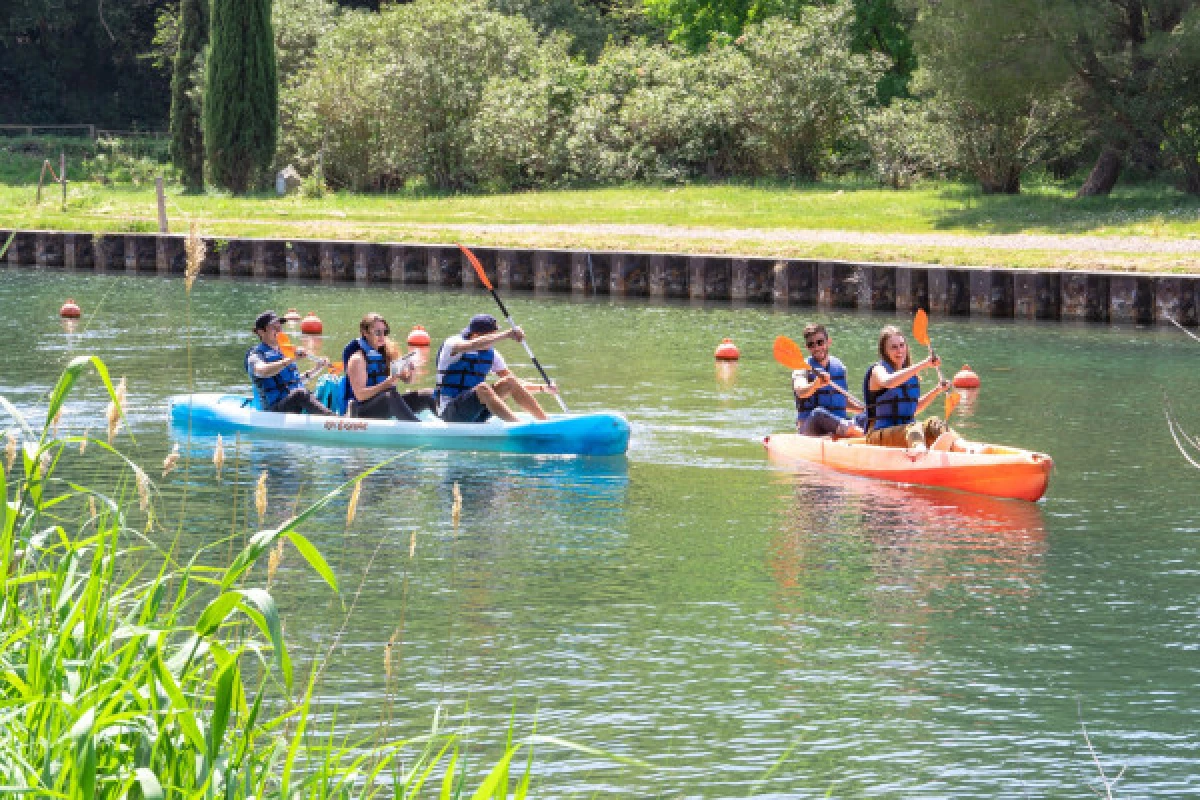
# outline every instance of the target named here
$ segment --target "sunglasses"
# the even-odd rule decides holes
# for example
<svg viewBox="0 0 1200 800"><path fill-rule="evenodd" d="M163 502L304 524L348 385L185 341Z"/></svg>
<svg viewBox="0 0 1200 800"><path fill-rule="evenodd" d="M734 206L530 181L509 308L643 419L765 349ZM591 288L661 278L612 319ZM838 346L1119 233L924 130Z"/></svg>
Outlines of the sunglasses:
<svg viewBox="0 0 1200 800"><path fill-rule="evenodd" d="M810 348L824 345L826 342L826 338L818 338L820 339L806 340L805 342L806 346Z"/></svg>
<svg viewBox="0 0 1200 800"><path fill-rule="evenodd" d="M385 328L381 330L379 329L372 330L371 334L375 336L385 336L390 335L390 328Z"/></svg>
<svg viewBox="0 0 1200 800"><path fill-rule="evenodd" d="M888 345L888 349L893 350L902 350L906 349L907 345L905 342L899 342L897 343L891 343Z"/></svg>

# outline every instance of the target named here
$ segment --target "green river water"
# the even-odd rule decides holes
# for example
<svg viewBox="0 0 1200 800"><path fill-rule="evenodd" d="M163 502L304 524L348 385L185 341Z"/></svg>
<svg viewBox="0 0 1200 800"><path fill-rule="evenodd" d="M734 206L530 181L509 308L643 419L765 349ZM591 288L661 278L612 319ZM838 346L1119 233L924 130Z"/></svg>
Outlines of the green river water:
<svg viewBox="0 0 1200 800"><path fill-rule="evenodd" d="M1087 798L1102 790L1083 731L1123 797L1200 797L1200 582L1195 472L1171 442L1163 411L1165 394L1185 428L1200 434L1198 345L1176 330L933 318L929 331L950 372L969 361L984 383L954 416L969 437L1049 452L1057 463L1048 495L1037 505L891 485L813 470L794 475L767 465L760 439L790 427L789 375L769 355L775 334L799 335L806 320L825 321L856 387L883 324L910 325L905 315L671 305L511 294L509 306L573 410L624 409L634 428L628 457L596 460L417 451L370 478L348 530L343 502L304 531L335 567L344 591L336 598L292 550L275 583L298 676L333 647L320 687L320 720L345 734L367 736L389 715L394 736L426 731L438 706L472 728L479 768L498 756L508 726L561 737L646 762L634 767L544 744L534 756L538 796L689 797ZM251 320L263 308L317 310L326 325L325 353L337 354L365 310L381 311L399 335L420 322L439 340L493 305L487 294L214 280L196 284L190 310L177 278L0 271L0 393L34 416L70 355L96 354L129 383L130 425L118 444L154 476L173 443L165 421L165 398L193 383L197 391L240 389ZM221 482L214 473L211 441L194 440L190 465L157 482L164 524L176 525L184 489L189 491L180 549L186 554L254 524L253 485L267 471L270 525L388 455L380 450L347 451L260 441L229 443ZM90 376L68 403L62 430L102 436L106 398ZM115 462L93 454L65 467L96 483L112 483ZM720 372L711 355L724 335L743 348L741 362ZM70 330L56 313L68 295L80 302L86 317ZM519 374L535 376L519 345L500 348ZM463 493L460 524L451 519L455 483ZM383 667L388 640L395 642L391 680ZM205 558L220 565L232 545L219 545Z"/></svg>

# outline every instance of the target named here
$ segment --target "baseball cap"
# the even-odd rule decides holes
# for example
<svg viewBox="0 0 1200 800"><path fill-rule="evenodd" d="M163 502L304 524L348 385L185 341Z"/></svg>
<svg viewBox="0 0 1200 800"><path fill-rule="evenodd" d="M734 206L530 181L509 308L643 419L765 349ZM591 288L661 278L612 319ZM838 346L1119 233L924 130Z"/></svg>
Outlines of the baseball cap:
<svg viewBox="0 0 1200 800"><path fill-rule="evenodd" d="M265 330L271 323L282 320L273 310L269 310L262 313L255 318L254 330Z"/></svg>
<svg viewBox="0 0 1200 800"><path fill-rule="evenodd" d="M489 314L480 314L472 317L467 328L463 330L462 334L464 337L474 334L484 334L493 332L498 330L498 324L496 318Z"/></svg>

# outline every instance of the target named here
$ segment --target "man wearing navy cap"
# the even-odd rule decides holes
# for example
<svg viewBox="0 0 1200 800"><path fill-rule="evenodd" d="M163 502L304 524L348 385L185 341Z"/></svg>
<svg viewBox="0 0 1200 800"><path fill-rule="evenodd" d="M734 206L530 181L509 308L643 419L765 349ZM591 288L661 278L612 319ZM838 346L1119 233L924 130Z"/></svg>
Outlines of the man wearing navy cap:
<svg viewBox="0 0 1200 800"><path fill-rule="evenodd" d="M520 343L525 337L519 326L500 332L496 319L487 313L473 316L461 334L447 338L438 351L436 396L439 414L445 422L485 422L493 415L509 422L518 420L505 401L510 397L523 409L541 421L548 418L531 393L556 391L553 387L522 381L510 371L501 355L494 350L494 344L509 338ZM485 380L489 374L497 374L498 380L491 384Z"/></svg>
<svg viewBox="0 0 1200 800"><path fill-rule="evenodd" d="M288 357L283 354L278 341L279 334L282 329L282 320L272 311L265 311L255 319L254 332L261 342L246 353L245 366L254 386L258 407L266 411L285 413L305 412L318 415L333 415L332 411L317 400L303 383L323 371L329 362L323 358L316 358L316 366L302 374L296 366L296 359L306 355L302 348L296 348L295 357Z"/></svg>

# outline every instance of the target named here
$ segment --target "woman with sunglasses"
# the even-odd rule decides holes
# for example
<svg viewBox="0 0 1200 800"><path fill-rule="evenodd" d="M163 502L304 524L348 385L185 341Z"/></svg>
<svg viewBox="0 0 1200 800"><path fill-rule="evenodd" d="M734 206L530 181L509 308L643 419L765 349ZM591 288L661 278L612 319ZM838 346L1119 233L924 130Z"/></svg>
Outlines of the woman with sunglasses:
<svg viewBox="0 0 1200 800"><path fill-rule="evenodd" d="M412 363L404 362L397 373L392 373L391 365L398 357L398 348L388 337L390 329L385 319L378 313L367 313L360 322L360 335L343 349L348 397L347 416L376 419L394 419L406 421L420 421L415 412L424 409L435 411L431 393L411 391L402 395L396 390L397 381L411 383L414 372Z"/></svg>
<svg viewBox="0 0 1200 800"><path fill-rule="evenodd" d="M822 324L808 324L803 331L803 338L811 354L807 360L809 368L795 370L792 377L797 416L797 429L799 433L811 436L832 435L836 438L863 435L863 431L850 418L848 412L858 413L864 410L863 405L849 394L846 368L840 360L830 354L831 338Z"/></svg>
<svg viewBox="0 0 1200 800"><path fill-rule="evenodd" d="M893 326L886 326L881 331L878 344L880 361L870 367L864 377L863 392L867 410L867 443L890 447L906 447L915 451L925 450L950 430L942 419L933 417L919 423L915 417L925 410L935 398L950 389L950 382L943 380L924 395L920 394L919 372L940 366L940 359L934 354L913 365L903 333Z"/></svg>

